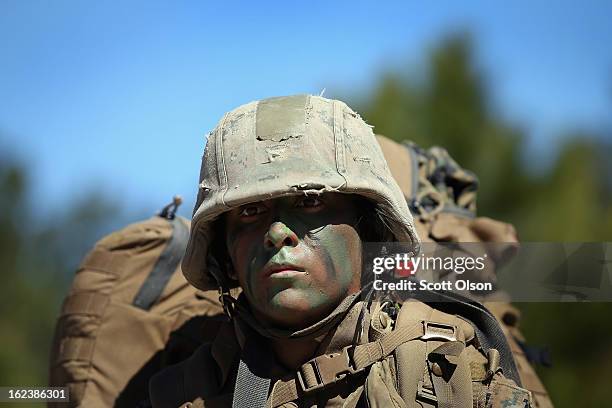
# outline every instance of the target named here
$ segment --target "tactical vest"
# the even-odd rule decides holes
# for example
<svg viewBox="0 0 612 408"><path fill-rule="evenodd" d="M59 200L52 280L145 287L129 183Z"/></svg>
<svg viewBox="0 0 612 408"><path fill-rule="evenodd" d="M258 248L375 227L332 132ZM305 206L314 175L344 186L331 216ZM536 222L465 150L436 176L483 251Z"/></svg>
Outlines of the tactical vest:
<svg viewBox="0 0 612 408"><path fill-rule="evenodd" d="M392 319L386 311L387 304L374 303L370 308L367 341L356 344L336 344L333 351L324 353L306 362L296 371L274 381L266 394L266 407L342 406L347 407L532 407L532 395L503 374L502 360L499 350L485 347L482 332L466 319L440 311L420 301L409 301L403 304L396 318ZM204 345L186 361L162 371L152 379L150 390L153 407L189 407L232 406L237 367L242 345L230 324L224 326L212 344ZM347 319L354 318L353 309L363 307L363 302L358 302L347 315ZM342 335L342 323L333 336ZM253 401L257 396L251 391ZM345 338L353 338L345 333Z"/></svg>

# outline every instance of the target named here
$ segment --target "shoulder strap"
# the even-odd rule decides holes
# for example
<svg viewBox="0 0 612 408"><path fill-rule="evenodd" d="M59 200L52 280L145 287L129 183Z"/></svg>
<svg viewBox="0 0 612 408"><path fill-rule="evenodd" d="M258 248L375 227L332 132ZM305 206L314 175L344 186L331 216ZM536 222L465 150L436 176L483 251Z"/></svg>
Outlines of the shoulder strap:
<svg viewBox="0 0 612 408"><path fill-rule="evenodd" d="M521 383L516 364L509 345L505 336L497 320L490 311L481 304L464 296L452 292L432 291L425 292L415 291L410 295L415 299L419 300L427 304L432 305L437 309L446 313L460 316L470 322L475 330L478 341L486 354L491 349L496 349L500 355L500 365L503 370L504 376L511 379L520 387Z"/></svg>
<svg viewBox="0 0 612 408"><path fill-rule="evenodd" d="M152 270L143 283L136 295L133 301L133 305L147 311L154 305L161 295L165 287L181 260L185 251L189 235L188 227L185 221L179 217L166 218L173 228L172 236L156 262Z"/></svg>
<svg viewBox="0 0 612 408"><path fill-rule="evenodd" d="M245 340L245 344L240 359L234 390L232 405L233 408L265 408L271 382L269 376L261 374L260 370L265 369L266 363L265 359L270 357L265 347L258 347L259 344L253 336Z"/></svg>
<svg viewBox="0 0 612 408"><path fill-rule="evenodd" d="M451 408L472 406L472 392L470 366L464 352L466 345L474 336L472 328L470 324L455 316L441 312L422 302L409 301L404 303L397 318L396 328L420 322L435 335L422 337L420 341L402 344L395 351L397 373L398 391L409 408L426 407ZM459 337L456 333L463 333Z"/></svg>

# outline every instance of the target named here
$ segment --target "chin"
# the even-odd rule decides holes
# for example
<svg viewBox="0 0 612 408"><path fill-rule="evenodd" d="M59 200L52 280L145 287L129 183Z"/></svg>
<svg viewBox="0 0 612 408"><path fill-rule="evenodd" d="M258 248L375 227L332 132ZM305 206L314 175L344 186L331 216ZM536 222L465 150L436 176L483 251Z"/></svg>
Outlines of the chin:
<svg viewBox="0 0 612 408"><path fill-rule="evenodd" d="M291 327L302 328L324 318L339 302L331 302L328 296L317 293L316 296L311 293L301 290L292 289L285 290L273 296L261 312L268 317L275 324L286 327Z"/></svg>

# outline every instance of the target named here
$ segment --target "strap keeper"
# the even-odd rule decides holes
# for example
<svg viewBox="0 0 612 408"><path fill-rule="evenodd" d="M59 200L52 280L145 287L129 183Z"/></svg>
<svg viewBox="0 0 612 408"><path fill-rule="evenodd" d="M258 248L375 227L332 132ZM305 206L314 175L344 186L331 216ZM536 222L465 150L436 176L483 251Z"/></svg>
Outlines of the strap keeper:
<svg viewBox="0 0 612 408"><path fill-rule="evenodd" d="M418 384L417 389L417 399L419 399L430 402L430 403L437 404L438 400L433 390L432 390L428 388L424 387L422 379Z"/></svg>
<svg viewBox="0 0 612 408"><path fill-rule="evenodd" d="M457 326L436 322L429 321L423 320L423 329L424 333L421 339L426 341L431 340L457 341Z"/></svg>
<svg viewBox="0 0 612 408"><path fill-rule="evenodd" d="M500 355L498 350L492 348L487 351L487 357L488 361L487 368L486 377L489 381L494 375L494 374L501 370L500 363Z"/></svg>

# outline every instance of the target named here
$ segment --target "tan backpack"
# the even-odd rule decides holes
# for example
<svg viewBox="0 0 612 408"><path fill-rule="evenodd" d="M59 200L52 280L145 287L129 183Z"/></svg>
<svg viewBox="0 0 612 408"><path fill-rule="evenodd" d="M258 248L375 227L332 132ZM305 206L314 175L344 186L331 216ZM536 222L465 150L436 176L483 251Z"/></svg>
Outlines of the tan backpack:
<svg viewBox="0 0 612 408"><path fill-rule="evenodd" d="M511 256L518 241L516 230L512 225L486 217L476 217L476 194L478 186L478 179L474 174L460 167L452 158L445 149L438 147L423 149L410 142L398 143L379 134L378 140L383 150L392 174L400 186L413 213L418 234L423 242L489 242L501 244L490 248L489 254L496 263L503 263L506 258ZM553 407L546 390L529 361L526 352L532 350L525 343L525 339L520 330L521 312L509 302L507 297L502 291L486 297L473 294L473 298L484 304L493 314L499 322L509 344L517 366L519 376L523 386L532 392L534 399L534 406L542 408ZM495 276L478 276L480 281L495 281Z"/></svg>
<svg viewBox="0 0 612 408"><path fill-rule="evenodd" d="M224 315L216 294L200 292L187 283L180 270L180 262L187 242L189 222L183 218L173 216L178 203L174 203L164 209L160 215L124 228L103 238L84 259L77 271L57 322L50 362L50 386L69 386L70 404L57 403L58 407L74 406L85 407L133 407L147 399L149 378L164 366L180 361L189 356L201 342L213 337Z"/></svg>

